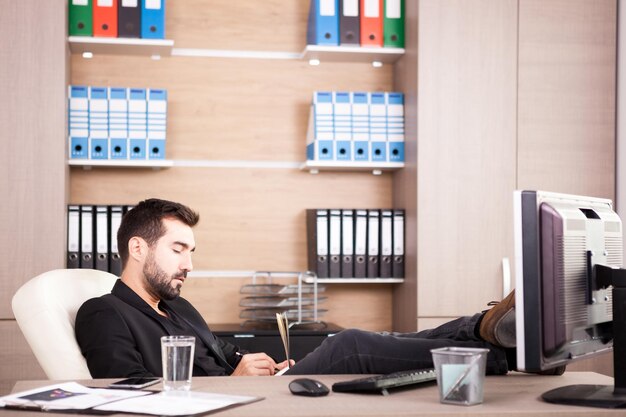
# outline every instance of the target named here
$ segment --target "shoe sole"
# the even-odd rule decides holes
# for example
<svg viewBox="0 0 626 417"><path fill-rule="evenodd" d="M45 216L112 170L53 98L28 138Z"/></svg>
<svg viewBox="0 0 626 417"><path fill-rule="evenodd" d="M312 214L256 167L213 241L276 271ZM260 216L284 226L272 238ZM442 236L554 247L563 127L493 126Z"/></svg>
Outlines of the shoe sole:
<svg viewBox="0 0 626 417"><path fill-rule="evenodd" d="M500 346L507 348L515 348L516 346L515 312L515 308L512 308L504 314L500 319L495 326L494 331L494 337Z"/></svg>

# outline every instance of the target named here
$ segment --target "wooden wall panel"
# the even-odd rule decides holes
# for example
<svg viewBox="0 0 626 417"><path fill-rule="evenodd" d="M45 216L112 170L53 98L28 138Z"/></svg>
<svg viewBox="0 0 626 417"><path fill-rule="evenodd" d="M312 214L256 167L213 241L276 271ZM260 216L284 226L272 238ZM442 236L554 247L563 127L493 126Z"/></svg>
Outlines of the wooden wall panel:
<svg viewBox="0 0 626 417"><path fill-rule="evenodd" d="M66 28L65 24L66 2L61 0L42 2L35 0L3 2L0 17L0 36L2 43L0 50L0 143L1 147L0 156L0 228L2 235L0 251L3 255L0 264L0 318L12 318L11 300L18 287L36 274L64 266L65 261L65 207L67 195L67 169L65 163L65 138L66 104L64 100L67 79Z"/></svg>
<svg viewBox="0 0 626 417"><path fill-rule="evenodd" d="M364 63L326 63L314 67L299 59L260 59L189 57L173 56L154 61L146 57L96 55L92 60L75 55L71 59L71 84L168 89L168 127L167 158L177 160L286 162L295 164L304 161L311 99L315 90L388 91L393 89L393 66L374 67ZM297 169L223 168L175 167L167 170L75 169L71 170L70 199L73 204L131 204L148 197L167 198L185 203L198 211L202 220L195 230L197 245L194 261L195 270L261 270L294 271L307 269L305 209L327 207L374 208L391 206L392 174L377 176L366 173L322 173L315 176ZM175 48L190 48L251 51L301 52L305 44L309 1L286 2L279 0L210 1L188 0L168 3L166 37L175 40ZM335 286L328 292L336 324L388 330L390 326L390 286ZM184 295L200 302L199 308L209 322L220 323L238 321L237 297L233 295L241 281L225 278L193 279ZM354 297L369 301L354 309Z"/></svg>
<svg viewBox="0 0 626 417"><path fill-rule="evenodd" d="M195 48L301 52L305 45L309 1L305 0L290 1L280 0L210 0L186 0L182 1L168 1L167 6L166 37L175 40L175 48Z"/></svg>
<svg viewBox="0 0 626 417"><path fill-rule="evenodd" d="M87 60L75 54L72 58L72 84L156 88L166 88L168 92L168 129L167 158L178 159L292 161L304 161L309 112L313 91L321 90L370 91L388 91L392 89L392 66L387 66L377 69L368 64L325 63L319 66L310 66L305 61L293 60L226 59L178 57L163 58L157 62L145 57L98 56Z"/></svg>
<svg viewBox="0 0 626 417"><path fill-rule="evenodd" d="M591 372L595 372L610 376L614 376L613 360L614 358L612 353L606 353L595 357L574 362L570 365L566 366L568 371Z"/></svg>
<svg viewBox="0 0 626 417"><path fill-rule="evenodd" d="M406 231L417 235L417 299L418 317L450 317L472 314L483 309L486 301L502 298L502 257L513 258L512 193L515 187L516 164L517 0L472 0L444 1L420 1L418 34L417 153L417 227Z"/></svg>
<svg viewBox="0 0 626 417"><path fill-rule="evenodd" d="M45 374L35 358L28 344L22 334L17 324L14 320L0 320L0 334L2 334L2 338L0 338L0 371L0 396L8 394L16 381L21 380L28 380L47 379Z"/></svg>
<svg viewBox="0 0 626 417"><path fill-rule="evenodd" d="M524 189L542 189L548 191L590 195L614 199L615 192L615 123L616 25L617 13L615 0L550 0L521 0L519 12L519 107L518 111L519 139L518 187Z"/></svg>
<svg viewBox="0 0 626 417"><path fill-rule="evenodd" d="M325 292L318 294L328 298L319 304L319 308L329 310L320 318L326 322L335 323L345 328L357 327L363 329L374 331L391 330L391 285L387 284L374 286L362 284L344 284L340 285L327 285ZM181 294L198 309L209 324L240 323L245 319L238 318L241 308L239 304L241 297L239 291L241 286L252 282L250 278L233 278L225 279L203 278L193 278L186 281ZM295 280L284 279L272 281L278 283L295 283Z"/></svg>
<svg viewBox="0 0 626 417"><path fill-rule="evenodd" d="M412 232L405 234L405 283L393 286L393 301L392 305L393 327L394 331L408 332L417 330L417 218L418 214L417 199L418 191L417 187L418 173L418 139L417 135L418 121L418 30L419 2L405 2L405 16L406 22L405 29L406 53L394 66L394 90L403 91L405 96L405 168L393 173L393 203L395 207L401 207L405 209L405 230Z"/></svg>
<svg viewBox="0 0 626 417"><path fill-rule="evenodd" d="M276 169L183 168L155 171L151 170L95 169L88 171L74 168L71 178L71 201L75 204L136 204L139 200L151 197L165 198L185 203L200 213L202 219L195 229L197 249L194 255L194 268L204 270L263 270L296 271L307 269L305 209L319 207L359 207L370 208L390 206L391 175L387 174L380 176L361 173L321 173L315 176L300 170Z"/></svg>
<svg viewBox="0 0 626 417"><path fill-rule="evenodd" d="M550 191L597 196L615 199L615 122L617 23L617 2L613 0L586 1L582 0L520 0L519 23L518 189L541 189ZM573 363L567 370L592 371L612 375L612 354Z"/></svg>

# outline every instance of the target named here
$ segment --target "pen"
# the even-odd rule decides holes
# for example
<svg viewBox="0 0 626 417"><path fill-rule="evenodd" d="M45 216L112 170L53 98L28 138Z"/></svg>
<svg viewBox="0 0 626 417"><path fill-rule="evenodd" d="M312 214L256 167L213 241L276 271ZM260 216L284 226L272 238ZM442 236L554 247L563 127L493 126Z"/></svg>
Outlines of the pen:
<svg viewBox="0 0 626 417"><path fill-rule="evenodd" d="M277 368L274 368L274 373L280 373L281 375L290 367L286 367L288 368L281 370ZM242 357L245 355L238 351L234 353L236 354L235 355L241 358Z"/></svg>

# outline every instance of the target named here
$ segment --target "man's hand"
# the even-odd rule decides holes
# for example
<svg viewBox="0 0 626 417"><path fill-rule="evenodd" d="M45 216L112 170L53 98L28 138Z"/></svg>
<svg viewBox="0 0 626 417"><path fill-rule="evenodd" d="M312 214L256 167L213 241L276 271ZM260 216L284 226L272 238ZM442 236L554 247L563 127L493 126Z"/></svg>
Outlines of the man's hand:
<svg viewBox="0 0 626 417"><path fill-rule="evenodd" d="M264 353L254 353L243 355L239 363L232 374L232 376L270 376L274 374L274 370L279 367L271 357ZM285 365L281 366L285 368ZM280 364L286 363L284 362Z"/></svg>
<svg viewBox="0 0 626 417"><path fill-rule="evenodd" d="M286 360L282 362L277 364L276 366L276 370L279 371L283 370L285 368L295 365L295 361L294 360L290 360L289 366Z"/></svg>
<svg viewBox="0 0 626 417"><path fill-rule="evenodd" d="M249 354L243 355L238 365L231 376L270 376L275 374L276 372L288 367L287 360L277 364L271 357L264 353L255 353L253 354ZM290 366L296 365L294 360L290 360Z"/></svg>

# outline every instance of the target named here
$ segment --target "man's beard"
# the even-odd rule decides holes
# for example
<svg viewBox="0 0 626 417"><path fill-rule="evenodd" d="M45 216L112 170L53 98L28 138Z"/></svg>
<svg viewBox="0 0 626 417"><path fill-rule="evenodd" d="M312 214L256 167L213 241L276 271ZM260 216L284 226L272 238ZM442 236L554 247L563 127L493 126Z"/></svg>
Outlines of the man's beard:
<svg viewBox="0 0 626 417"><path fill-rule="evenodd" d="M174 274L170 277L168 277L167 273L160 268L155 261L154 256L151 252L147 258L143 269L143 273L149 285L148 291L160 299L166 300L170 300L174 299L180 295L182 284L172 287L171 283L173 279L185 278L186 273L178 273Z"/></svg>

